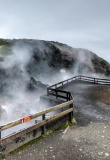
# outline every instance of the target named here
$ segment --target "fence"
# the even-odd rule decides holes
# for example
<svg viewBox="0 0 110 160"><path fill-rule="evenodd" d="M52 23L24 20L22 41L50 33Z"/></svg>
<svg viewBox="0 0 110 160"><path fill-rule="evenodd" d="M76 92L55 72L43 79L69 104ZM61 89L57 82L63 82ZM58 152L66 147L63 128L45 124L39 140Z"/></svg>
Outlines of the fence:
<svg viewBox="0 0 110 160"><path fill-rule="evenodd" d="M45 125L65 115L69 114L69 116L70 122L73 114L73 100L71 100L66 102L65 102L56 106L52 107L48 109L32 115L30 115L21 119L15 121L7 124L3 125L0 126L0 147L2 151L2 146L23 135L30 132L30 131L34 131L39 128L41 127L42 133L43 135L45 132ZM18 125L29 121L35 118L40 117L38 116L42 116L42 121L41 121L34 125L28 128L22 130L18 132L8 136L4 138L1 137L1 132L5 130ZM62 112L59 113L46 119L46 114L57 110L61 109L62 109ZM66 108L65 110L62 108ZM65 107L68 106L67 108Z"/></svg>
<svg viewBox="0 0 110 160"><path fill-rule="evenodd" d="M48 96L51 95L55 96L56 98L61 97L59 98L64 98L65 99L67 97L69 96L66 96L62 97L58 94L60 93L64 93L69 95L70 93L70 98L72 96L70 92L64 91L62 89L64 85L66 85L71 82L75 81L79 81L88 82L96 84L109 85L110 85L110 79L104 79L91 77L79 75L80 76L76 76L65 80L57 83L47 88L47 94ZM69 98L66 99L68 100Z"/></svg>
<svg viewBox="0 0 110 160"><path fill-rule="evenodd" d="M55 84L47 88L47 96L51 95L56 97L56 99L60 98L61 99L68 101L72 99L73 99L73 98L70 92L68 91L66 91L62 90L64 85L66 85L71 82L77 80L79 80L79 76L76 76L68 79Z"/></svg>
<svg viewBox="0 0 110 160"><path fill-rule="evenodd" d="M51 95L55 97L57 98L55 99L59 99L59 98L67 101L73 99L71 93L67 91L62 90L65 84L66 85L70 83L70 82L77 81L87 82L96 84L109 85L110 85L110 80L108 79L102 79L98 78L90 77L79 75L80 76L76 76L60 82L53 85L47 88L47 94L48 96Z"/></svg>
<svg viewBox="0 0 110 160"><path fill-rule="evenodd" d="M28 116L13 122L3 125L0 126L0 147L2 150L2 145L3 145L13 140L14 139L32 131L34 132L37 129L41 127L42 133L43 135L45 132L45 125L65 115L69 114L69 116L70 122L72 117L73 111L73 98L70 92L62 90L63 86L69 84L70 82L77 81L89 82L90 83L97 84L110 85L110 80L106 79L103 79L90 77L79 75L60 82L51 86L47 88L47 94L48 96L52 95L53 96L57 99L62 99L67 102L65 102L56 106L50 108L41 112L31 115ZM42 120L36 124L28 128L22 130L18 132L8 136L4 138L2 138L1 133L2 131L18 125L29 121L35 118L39 117L42 116ZM46 114L60 109L62 109L62 112L59 113L46 119ZM64 110L63 111L64 106L66 109ZM69 107L67 108L66 107L67 105ZM2 154L2 151L1 152Z"/></svg>
<svg viewBox="0 0 110 160"><path fill-rule="evenodd" d="M106 79L96 78L84 76L80 75L79 78L79 80L87 82L90 82L96 84L109 85L110 85L110 79Z"/></svg>

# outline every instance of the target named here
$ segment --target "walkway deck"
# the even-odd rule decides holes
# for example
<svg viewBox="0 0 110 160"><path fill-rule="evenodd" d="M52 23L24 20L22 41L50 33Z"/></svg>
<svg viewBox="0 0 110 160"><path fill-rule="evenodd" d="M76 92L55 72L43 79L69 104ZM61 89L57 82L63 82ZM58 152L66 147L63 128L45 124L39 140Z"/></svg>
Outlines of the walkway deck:
<svg viewBox="0 0 110 160"><path fill-rule="evenodd" d="M18 160L22 159L23 160L27 160L31 158L33 160L74 160L92 160L90 159L97 160L110 160L110 88L109 86L86 83L75 83L73 82L67 86L64 87L64 90L70 91L72 94L75 100L74 106L75 110L75 116L77 120L78 124L74 126L68 128L64 131L60 131L57 133L48 137L42 141L36 144L34 144L26 149L12 156L8 157L7 156L7 160Z"/></svg>

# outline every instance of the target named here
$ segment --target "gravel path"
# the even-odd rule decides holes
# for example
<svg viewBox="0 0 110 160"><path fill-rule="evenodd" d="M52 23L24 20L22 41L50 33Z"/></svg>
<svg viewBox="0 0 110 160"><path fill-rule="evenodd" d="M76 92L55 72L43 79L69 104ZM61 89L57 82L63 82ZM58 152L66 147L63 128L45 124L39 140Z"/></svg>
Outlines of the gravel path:
<svg viewBox="0 0 110 160"><path fill-rule="evenodd" d="M89 84L73 84L71 88L71 86L66 87L66 90L70 90L72 93L75 100L74 105L75 109L75 113L74 113L77 120L78 124L67 128L65 130L59 131L57 132L52 135L48 136L39 142L30 146L22 151L15 154L16 155L9 156L5 159L8 160L31 160L29 159L36 160L110 160L110 95L109 91L110 87L106 86L93 85Z"/></svg>

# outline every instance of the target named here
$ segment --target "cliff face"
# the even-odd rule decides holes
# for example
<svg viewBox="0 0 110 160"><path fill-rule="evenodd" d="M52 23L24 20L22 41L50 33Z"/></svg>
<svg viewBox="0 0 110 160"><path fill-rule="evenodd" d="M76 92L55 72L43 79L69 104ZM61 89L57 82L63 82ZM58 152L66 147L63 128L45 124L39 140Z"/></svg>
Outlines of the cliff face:
<svg viewBox="0 0 110 160"><path fill-rule="evenodd" d="M64 44L56 42L49 41L31 40L13 40L8 42L12 46L17 46L18 49L21 48L21 50L25 48L27 50L31 50L30 53L30 60L27 66L30 71L30 72L39 71L39 68L42 68L42 72L53 71L53 70L57 71L63 68L72 72L73 74L76 69L78 73L86 73L85 70L90 72L93 73L93 72L108 75L110 75L110 64L106 61L90 51L85 49L73 48ZM33 69L33 70L30 69L34 68Z"/></svg>
<svg viewBox="0 0 110 160"><path fill-rule="evenodd" d="M58 76L63 75L61 75L63 71L64 74L68 73L72 75L83 74L89 75L94 74L102 74L108 76L110 75L110 64L103 59L99 57L94 53L88 50L84 49L73 48L64 44L58 43L59 42L48 41L32 40L21 39L17 40L0 40L0 85L1 90L3 90L8 87L8 89L11 85L15 86L19 86L21 83L23 87L23 84L28 82L31 76L38 80L45 82L44 79L46 79L46 83L53 80L52 78L59 74Z"/></svg>

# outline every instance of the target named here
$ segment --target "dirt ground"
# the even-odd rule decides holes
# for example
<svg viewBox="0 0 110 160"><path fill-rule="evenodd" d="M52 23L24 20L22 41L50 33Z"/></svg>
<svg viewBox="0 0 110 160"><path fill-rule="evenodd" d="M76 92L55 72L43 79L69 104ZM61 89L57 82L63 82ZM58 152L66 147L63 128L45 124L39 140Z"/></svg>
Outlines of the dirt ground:
<svg viewBox="0 0 110 160"><path fill-rule="evenodd" d="M77 123L76 125L69 127L68 127L64 130L59 131L51 135L50 135L43 139L39 142L30 146L19 152L13 155L8 156L5 160L31 160L29 159L36 160L110 160L110 87L108 86L97 85L89 84L82 84L76 83L78 84L72 84L66 87L65 89L71 91L75 101L74 102L74 109L75 107L74 116L76 117Z"/></svg>

